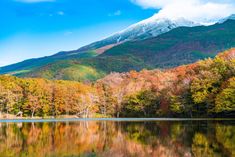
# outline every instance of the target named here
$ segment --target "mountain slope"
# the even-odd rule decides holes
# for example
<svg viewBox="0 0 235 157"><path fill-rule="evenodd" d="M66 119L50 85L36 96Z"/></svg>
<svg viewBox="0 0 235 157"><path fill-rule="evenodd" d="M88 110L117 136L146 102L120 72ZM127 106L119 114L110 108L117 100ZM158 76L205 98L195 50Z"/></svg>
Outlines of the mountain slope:
<svg viewBox="0 0 235 157"><path fill-rule="evenodd" d="M142 40L158 36L159 35L167 32L175 28L183 26L191 27L199 25L201 25L188 20L187 20L183 18L172 20L165 18L160 18L156 15L153 16L147 19L133 25L132 25L126 29L116 33L113 35L105 39L91 44L83 47L77 50L78 52L80 51L84 51L93 49L93 50L107 45L118 44L128 41Z"/></svg>
<svg viewBox="0 0 235 157"><path fill-rule="evenodd" d="M6 66L0 68L0 74L7 74L5 73L12 74L24 73L26 72L33 71L33 69L43 66L48 65L46 64L52 63L57 61L74 59L89 58L94 57L98 55L95 51L85 51L87 52L82 52L74 54L72 53L68 55L55 55L38 58L31 59L27 60L14 64Z"/></svg>
<svg viewBox="0 0 235 157"><path fill-rule="evenodd" d="M215 56L218 52L225 50L234 46L235 42L235 20L229 20L221 24L217 24L210 26L201 26L189 28L190 27L183 27L177 28L169 32L154 38L141 41L128 42L108 50L97 58L113 57L117 58L126 55L131 55L135 57L140 59L145 64L153 68L163 68L174 67L179 65L191 63L203 58Z"/></svg>
<svg viewBox="0 0 235 157"><path fill-rule="evenodd" d="M31 59L18 63L0 68L0 74L9 73L14 74L27 72L31 71L35 68L47 65L56 61L73 59L84 58L88 58L96 56L113 47L119 44L121 44L127 41L139 40L146 39L157 36L161 34L169 31L177 27L182 26L190 26L188 27L199 25L187 20L182 18L174 20L171 20L163 18L158 18L156 15L148 19L142 21L129 27L128 28L102 40L83 47L77 50L71 51L63 51L51 56L44 57L40 58Z"/></svg>
<svg viewBox="0 0 235 157"><path fill-rule="evenodd" d="M176 28L166 33L154 38L138 41L132 41L113 47L102 54L93 58L73 59L73 63L69 66L73 67L81 65L93 69L102 76L111 72L123 72L133 70L141 70L144 68L150 69L159 68L166 68L175 67L179 65L191 63L203 58L214 57L219 52L235 46L235 20L229 20L221 24L216 24L211 26L185 27ZM54 79L64 79L68 73L68 67L64 68L61 62L56 62L36 69L32 72L21 74L18 76L42 77L46 73L53 71L53 75L45 78ZM79 74L79 69L73 68L76 71L75 74ZM75 76L71 76L68 78L78 78ZM51 70L55 67L60 67L55 70ZM81 81L78 79L71 79L74 80ZM71 60L63 62L71 62Z"/></svg>
<svg viewBox="0 0 235 157"><path fill-rule="evenodd" d="M218 21L218 23L223 23L228 20L235 20L235 14L233 14L229 16Z"/></svg>

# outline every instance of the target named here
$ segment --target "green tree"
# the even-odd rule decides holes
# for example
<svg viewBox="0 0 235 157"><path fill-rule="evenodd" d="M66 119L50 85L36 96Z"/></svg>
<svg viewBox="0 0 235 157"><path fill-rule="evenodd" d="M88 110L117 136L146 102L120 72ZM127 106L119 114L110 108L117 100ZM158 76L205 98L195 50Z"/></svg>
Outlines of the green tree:
<svg viewBox="0 0 235 157"><path fill-rule="evenodd" d="M218 113L222 112L227 113L235 112L235 77L234 77L230 79L226 82L226 85L224 89L222 89L222 91L218 94L216 98L216 102L215 111Z"/></svg>
<svg viewBox="0 0 235 157"><path fill-rule="evenodd" d="M143 117L151 117L156 116L157 111L159 108L159 103L157 95L154 92L150 91L142 91L134 95L127 97L126 100L125 100L122 108L123 116L128 116L128 117L132 116Z"/></svg>

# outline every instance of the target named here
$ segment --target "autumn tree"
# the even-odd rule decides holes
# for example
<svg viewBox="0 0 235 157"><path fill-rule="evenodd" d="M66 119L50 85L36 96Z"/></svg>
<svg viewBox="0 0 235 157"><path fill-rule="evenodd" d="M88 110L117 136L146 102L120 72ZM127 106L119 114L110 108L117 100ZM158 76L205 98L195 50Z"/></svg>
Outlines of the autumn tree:
<svg viewBox="0 0 235 157"><path fill-rule="evenodd" d="M215 110L217 113L221 113L222 112L226 114L226 113L230 113L235 112L235 77L232 78L227 81L225 86L219 94L217 95L215 105L216 103Z"/></svg>
<svg viewBox="0 0 235 157"><path fill-rule="evenodd" d="M15 78L17 77L1 76L0 79L0 99L1 111L4 112L9 113L13 113L15 114L21 110L21 108L22 102L21 102L23 97L22 93L22 89L20 85L19 79Z"/></svg>
<svg viewBox="0 0 235 157"><path fill-rule="evenodd" d="M157 97L155 93L151 91L142 91L134 95L127 97L123 104L122 111L123 112L122 115L124 116L131 117L129 116L138 117L151 117L156 116L157 110L159 107L159 102Z"/></svg>
<svg viewBox="0 0 235 157"><path fill-rule="evenodd" d="M47 87L48 83L44 81L46 80L40 79L25 79L23 83L24 84L24 88L23 86L25 96L24 100L24 104L23 108L31 113L31 117L34 117L35 113L37 113L42 116L43 115L49 115L50 101L51 93L49 89Z"/></svg>

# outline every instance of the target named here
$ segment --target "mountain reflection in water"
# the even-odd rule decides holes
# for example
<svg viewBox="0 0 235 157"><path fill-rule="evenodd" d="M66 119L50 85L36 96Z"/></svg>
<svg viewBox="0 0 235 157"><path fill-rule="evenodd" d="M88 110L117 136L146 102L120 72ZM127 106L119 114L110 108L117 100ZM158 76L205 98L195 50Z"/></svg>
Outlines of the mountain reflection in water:
<svg viewBox="0 0 235 157"><path fill-rule="evenodd" d="M81 157L136 157L228 157L235 157L235 122L231 121L222 121L218 122L212 121L188 121L182 122L176 121L166 122L168 121L158 122L129 122L93 121L83 121L79 122L55 122L33 123L0 123L0 157Z"/></svg>

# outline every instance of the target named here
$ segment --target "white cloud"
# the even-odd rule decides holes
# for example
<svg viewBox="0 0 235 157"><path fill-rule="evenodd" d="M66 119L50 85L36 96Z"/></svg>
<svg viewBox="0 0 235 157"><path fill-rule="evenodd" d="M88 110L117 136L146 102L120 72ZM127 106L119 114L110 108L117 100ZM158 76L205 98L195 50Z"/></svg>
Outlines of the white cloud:
<svg viewBox="0 0 235 157"><path fill-rule="evenodd" d="M66 31L64 34L64 36L68 36L73 34L73 32L71 31Z"/></svg>
<svg viewBox="0 0 235 157"><path fill-rule="evenodd" d="M205 23L215 22L219 19L226 17L234 13L235 13L235 0L130 0L133 2L143 7L144 8L153 8L160 9L160 11L154 16L164 17L172 19L176 18L183 17L187 19L192 20L196 22Z"/></svg>
<svg viewBox="0 0 235 157"><path fill-rule="evenodd" d="M113 13L108 14L108 16L120 16L122 14L121 10L118 10Z"/></svg>
<svg viewBox="0 0 235 157"><path fill-rule="evenodd" d="M14 0L16 1L26 3L32 3L45 2L52 2L56 0Z"/></svg>
<svg viewBox="0 0 235 157"><path fill-rule="evenodd" d="M58 11L57 14L63 16L64 14L64 12L62 11Z"/></svg>
<svg viewBox="0 0 235 157"><path fill-rule="evenodd" d="M114 12L114 15L117 16L121 15L121 11L120 10L116 10L118 11Z"/></svg>
<svg viewBox="0 0 235 157"><path fill-rule="evenodd" d="M50 17L59 16L64 16L65 14L65 12L61 11L57 11L59 12L53 12L55 13L46 14Z"/></svg>

